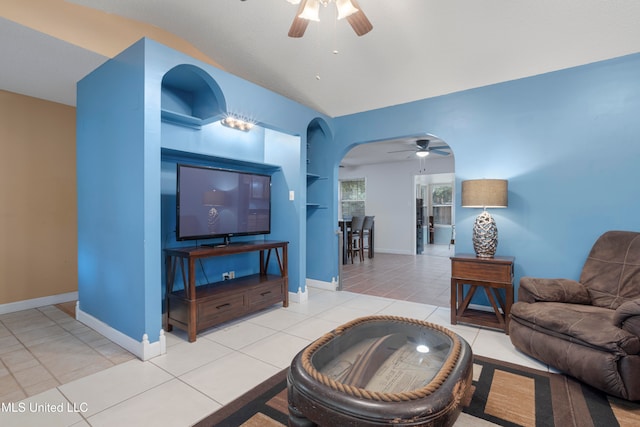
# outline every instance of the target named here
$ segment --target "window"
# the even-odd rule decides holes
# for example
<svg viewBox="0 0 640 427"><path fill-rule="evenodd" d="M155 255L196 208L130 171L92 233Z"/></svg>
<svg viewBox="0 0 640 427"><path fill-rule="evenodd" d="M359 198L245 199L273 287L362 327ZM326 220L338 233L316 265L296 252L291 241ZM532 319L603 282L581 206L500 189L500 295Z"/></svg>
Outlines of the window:
<svg viewBox="0 0 640 427"><path fill-rule="evenodd" d="M452 225L452 202L453 188L452 184L431 184L431 203L433 210L434 224L448 225Z"/></svg>
<svg viewBox="0 0 640 427"><path fill-rule="evenodd" d="M347 218L354 216L365 216L365 178L359 179L340 180L340 197L342 217Z"/></svg>

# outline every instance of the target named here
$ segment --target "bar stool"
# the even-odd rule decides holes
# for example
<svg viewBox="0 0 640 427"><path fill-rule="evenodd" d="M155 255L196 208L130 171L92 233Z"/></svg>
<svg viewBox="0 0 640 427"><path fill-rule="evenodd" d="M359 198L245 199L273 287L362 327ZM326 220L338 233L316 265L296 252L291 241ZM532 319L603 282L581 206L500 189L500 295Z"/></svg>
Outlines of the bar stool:
<svg viewBox="0 0 640 427"><path fill-rule="evenodd" d="M363 250L366 249L368 250L368 257L371 258L371 254L370 239L371 232L374 222L374 216L365 216L361 236L360 244ZM365 242L367 243L365 246Z"/></svg>
<svg viewBox="0 0 640 427"><path fill-rule="evenodd" d="M354 256L356 253L359 255L360 261L364 261L363 249L361 244L362 240L363 229L364 223L364 217L360 216L353 216L351 222L351 226L349 232L349 248L348 253L351 258L351 262L353 263Z"/></svg>

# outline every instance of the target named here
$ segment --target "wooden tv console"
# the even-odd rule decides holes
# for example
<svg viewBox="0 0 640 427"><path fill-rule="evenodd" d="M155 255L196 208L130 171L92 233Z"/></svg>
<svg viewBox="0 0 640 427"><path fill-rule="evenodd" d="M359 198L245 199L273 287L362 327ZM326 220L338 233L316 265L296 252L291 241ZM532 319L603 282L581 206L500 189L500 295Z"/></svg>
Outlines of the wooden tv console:
<svg viewBox="0 0 640 427"><path fill-rule="evenodd" d="M287 250L288 242L276 241L251 241L234 243L224 246L206 246L171 248L165 249L166 275L167 284L166 299L166 330L171 331L173 326L188 331L188 342L194 342L199 331L262 309L282 301L284 307L288 307L288 261ZM216 257L258 251L260 254L260 273L209 284L196 286L195 281L195 263L197 259ZM280 272L280 276L267 273L272 250L274 250ZM184 288L174 292L175 274L180 268Z"/></svg>

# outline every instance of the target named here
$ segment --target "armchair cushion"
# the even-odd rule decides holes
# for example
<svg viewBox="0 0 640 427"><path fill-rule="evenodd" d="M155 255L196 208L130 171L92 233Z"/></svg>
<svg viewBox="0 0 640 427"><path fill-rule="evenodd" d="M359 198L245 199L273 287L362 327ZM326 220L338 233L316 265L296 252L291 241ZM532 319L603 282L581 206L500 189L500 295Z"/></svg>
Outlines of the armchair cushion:
<svg viewBox="0 0 640 427"><path fill-rule="evenodd" d="M588 290L580 283L576 281L568 279L548 279L542 278L522 277L520 283L520 293L524 289L528 296L529 302L552 302L582 304L590 304L591 301Z"/></svg>
<svg viewBox="0 0 640 427"><path fill-rule="evenodd" d="M613 310L587 305L550 302L540 302L531 304L519 302L512 306L511 314L512 320L536 330L543 331L547 334L559 337L572 342L611 353L634 354L640 354L640 336L615 326L613 318L614 314ZM580 345L575 349L578 353Z"/></svg>
<svg viewBox="0 0 640 427"><path fill-rule="evenodd" d="M614 325L640 337L640 298L632 301L628 301L622 304L615 310L613 319Z"/></svg>
<svg viewBox="0 0 640 427"><path fill-rule="evenodd" d="M592 305L609 308L614 310L623 303L640 297L640 232L610 231L603 234L593 246L585 263L579 280L589 291Z"/></svg>

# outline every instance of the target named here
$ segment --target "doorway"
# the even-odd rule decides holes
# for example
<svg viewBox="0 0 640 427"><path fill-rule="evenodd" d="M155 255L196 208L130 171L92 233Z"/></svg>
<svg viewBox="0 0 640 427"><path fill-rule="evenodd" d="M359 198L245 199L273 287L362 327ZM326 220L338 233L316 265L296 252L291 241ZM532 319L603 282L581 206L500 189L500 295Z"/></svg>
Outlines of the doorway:
<svg viewBox="0 0 640 427"><path fill-rule="evenodd" d="M453 223L455 213L453 209L455 174L453 153L445 142L429 134L434 140L432 147L441 152L432 152L421 158L416 154L424 148L415 141L425 139L425 135L357 145L345 156L340 165L338 179L365 179L366 188L363 200L365 213L376 217L376 248L375 257L361 262L355 261L342 266L341 278L343 290L370 295L374 295L414 302L424 302L447 307L450 295L450 265L449 254L453 254L454 246L449 243L453 224L446 224L439 220L434 232L434 244L426 244L421 255L417 255L416 246L418 241L416 223L419 191L430 192L428 185L446 183L451 185L451 203L440 202L438 206L432 204L427 207L427 217L432 214L434 205L436 215L449 215Z"/></svg>
<svg viewBox="0 0 640 427"><path fill-rule="evenodd" d="M448 144L442 139L430 134L421 135L359 144L352 148L341 161L338 176L338 180L353 179L363 179L366 183L366 193L363 199L365 214L375 216L376 226L376 253L386 253L406 255L416 255L417 235L416 219L417 177L443 177L448 175L447 182L453 183L455 179L454 170L455 159L452 151ZM434 235L435 243L448 243L451 236L452 224L438 225ZM452 204L448 208L452 219L454 214ZM435 210L445 211L445 206Z"/></svg>
<svg viewBox="0 0 640 427"><path fill-rule="evenodd" d="M444 256L450 257L454 252L455 238L455 207L453 202L455 198L455 173L428 173L415 175L416 207L416 255Z"/></svg>

